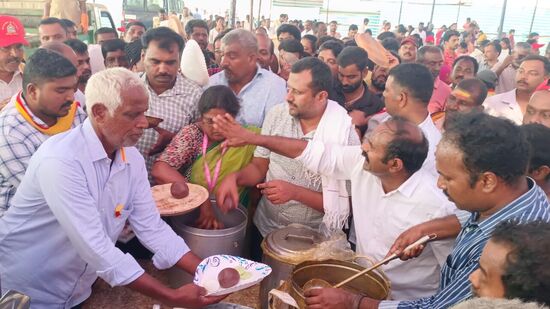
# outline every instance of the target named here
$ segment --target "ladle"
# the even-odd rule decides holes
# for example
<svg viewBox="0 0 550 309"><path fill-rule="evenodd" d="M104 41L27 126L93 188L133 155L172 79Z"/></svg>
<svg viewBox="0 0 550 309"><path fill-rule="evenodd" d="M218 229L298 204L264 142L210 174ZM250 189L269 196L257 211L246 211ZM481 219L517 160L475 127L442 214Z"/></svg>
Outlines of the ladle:
<svg viewBox="0 0 550 309"><path fill-rule="evenodd" d="M325 280L315 278L310 280L305 283L302 289L305 291L311 288L320 288L331 287L338 288L375 269L399 257L394 253L385 258L379 262L368 268L338 283L333 286ZM403 252L411 250L416 247L424 244L436 238L438 236L435 234L432 234L424 236L404 249Z"/></svg>

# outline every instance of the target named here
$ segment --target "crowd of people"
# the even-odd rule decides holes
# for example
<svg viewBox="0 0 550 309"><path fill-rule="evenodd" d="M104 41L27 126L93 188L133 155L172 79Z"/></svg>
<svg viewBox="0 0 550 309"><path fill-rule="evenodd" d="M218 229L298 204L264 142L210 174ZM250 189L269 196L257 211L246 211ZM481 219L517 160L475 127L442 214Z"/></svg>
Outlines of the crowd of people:
<svg viewBox="0 0 550 309"><path fill-rule="evenodd" d="M515 39L513 30L491 41L476 22L468 19L461 29L455 24L435 30L432 24L405 27L384 21L376 38L366 18L362 26L350 25L348 34L339 34L337 21L289 21L287 13L272 24L268 18L252 25L249 18L232 30L222 15L207 20L185 8L181 15L160 11L151 30L138 20L127 22L121 35L113 28L98 28L92 45L78 40L75 21L53 17L44 18L38 27L40 47L27 57L23 46L28 45L22 23L13 16L0 16L0 277L2 290L17 290L30 296L34 308L77 308L91 295L91 286L99 276L112 286L123 285L173 306L200 307L221 301L223 297L205 296L206 290L192 283L172 290L146 273L136 261L137 251L147 253L159 270L176 266L192 274L201 260L160 216L149 187L173 182L194 183L205 187L225 212L245 203L251 216L249 257L261 261L261 242L269 233L296 223L327 232L346 230L357 254L380 260L394 252L402 259L381 267L392 284L389 300L377 300L339 288L310 289L305 292L307 308L475 308L485 297L550 306L550 273L547 266L550 242L550 46L542 56L537 32L524 41ZM208 201L201 205L197 226L206 229L224 228ZM115 242L128 223L140 242L128 252ZM437 235L437 240L409 251L403 249L428 233ZM182 62L209 76L206 83L187 71ZM197 46L198 59L186 59L192 46Z"/></svg>

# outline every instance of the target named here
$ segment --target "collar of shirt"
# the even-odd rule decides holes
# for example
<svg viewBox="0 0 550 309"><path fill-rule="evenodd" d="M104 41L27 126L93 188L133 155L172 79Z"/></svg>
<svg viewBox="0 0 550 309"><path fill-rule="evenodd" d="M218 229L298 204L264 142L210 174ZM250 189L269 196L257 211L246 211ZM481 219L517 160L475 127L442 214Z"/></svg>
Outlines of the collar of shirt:
<svg viewBox="0 0 550 309"><path fill-rule="evenodd" d="M106 152L93 127L89 118L88 118L83 122L82 128L83 136L90 154L92 161L95 162L107 159L107 160L112 161L108 157ZM125 157L125 152L123 147L117 153L114 161L116 165L123 165L128 164Z"/></svg>
<svg viewBox="0 0 550 309"><path fill-rule="evenodd" d="M523 209L529 207L537 197L540 189L531 178L527 178L528 182L529 190L525 193L486 219L480 222L478 222L480 214L477 212L473 213L465 226L467 230L470 227L479 227L483 232L488 233L492 232L496 225L501 222L508 220L520 213Z"/></svg>
<svg viewBox="0 0 550 309"><path fill-rule="evenodd" d="M179 95L188 94L189 87L186 87L186 84L191 83L195 83L190 80L186 78L178 72L176 75L176 80L172 88L168 89L161 94L157 94L151 87L148 81L146 73L142 73L142 78L146 84L149 90L150 95L154 96L163 97L170 97Z"/></svg>
<svg viewBox="0 0 550 309"><path fill-rule="evenodd" d="M435 78L434 81L434 90L437 90L441 85L442 81L440 80L439 76Z"/></svg>
<svg viewBox="0 0 550 309"><path fill-rule="evenodd" d="M258 63L257 66L256 72L254 76L251 81L246 84L237 95L238 96L244 92L245 92L247 88L251 87L255 82L255 81L263 76L263 71L266 69L262 69L260 65ZM224 71L223 71L219 73L221 81L226 85L230 85L229 84Z"/></svg>
<svg viewBox="0 0 550 309"><path fill-rule="evenodd" d="M45 127L49 127L46 123L39 118L35 116L31 110L26 102L25 98L23 96L22 91L17 94L17 97L20 97L20 100L21 102L32 119L32 120L41 126Z"/></svg>
<svg viewBox="0 0 550 309"><path fill-rule="evenodd" d="M508 105L513 108L514 106L518 106L519 108L519 104L517 103L516 94L516 89L511 90L502 94L501 95L501 99L500 101L505 104Z"/></svg>
<svg viewBox="0 0 550 309"><path fill-rule="evenodd" d="M423 171L419 170L412 175L396 189L383 195L385 197L389 197L397 193L398 192L400 193L407 198L411 198L411 197L415 190L418 186L422 179ZM381 182L379 182L381 187L382 186Z"/></svg>
<svg viewBox="0 0 550 309"><path fill-rule="evenodd" d="M0 79L0 83L3 83L9 85L13 83L17 78L22 78L22 72L20 70L16 70L18 71L15 71L10 81L6 83L5 81Z"/></svg>

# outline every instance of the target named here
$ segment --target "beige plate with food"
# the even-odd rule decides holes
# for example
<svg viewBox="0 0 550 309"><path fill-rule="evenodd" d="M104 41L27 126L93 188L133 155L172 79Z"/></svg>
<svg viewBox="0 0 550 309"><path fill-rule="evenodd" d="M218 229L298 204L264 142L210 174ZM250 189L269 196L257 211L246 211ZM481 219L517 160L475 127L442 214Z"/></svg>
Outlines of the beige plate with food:
<svg viewBox="0 0 550 309"><path fill-rule="evenodd" d="M175 216L187 213L198 207L208 199L209 195L207 190L203 187L199 185L187 183L189 190L189 195L186 197L181 199L177 199L172 196L170 192L171 184L158 185L151 188L153 197L156 203L158 209L161 216Z"/></svg>

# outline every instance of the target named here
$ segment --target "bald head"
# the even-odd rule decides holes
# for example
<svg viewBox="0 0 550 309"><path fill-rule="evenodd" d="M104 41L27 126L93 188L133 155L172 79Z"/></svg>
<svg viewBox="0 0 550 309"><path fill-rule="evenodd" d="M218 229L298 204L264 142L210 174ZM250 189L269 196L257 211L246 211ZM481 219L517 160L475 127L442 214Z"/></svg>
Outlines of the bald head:
<svg viewBox="0 0 550 309"><path fill-rule="evenodd" d="M550 128L550 90L539 90L534 93L529 100L523 120L523 124L538 123Z"/></svg>
<svg viewBox="0 0 550 309"><path fill-rule="evenodd" d="M420 169L426 158L428 153L428 142L426 138L419 127L412 123L400 117L394 117L377 127L374 134L381 134L391 136L388 141L386 148L385 155L382 161L386 163L390 160L395 159L401 159L404 169L410 176Z"/></svg>
<svg viewBox="0 0 550 309"><path fill-rule="evenodd" d="M42 48L48 50L54 51L60 54L70 61L76 68L78 64L77 57L77 56L73 49L67 45L61 42L54 41L43 44L40 48Z"/></svg>

